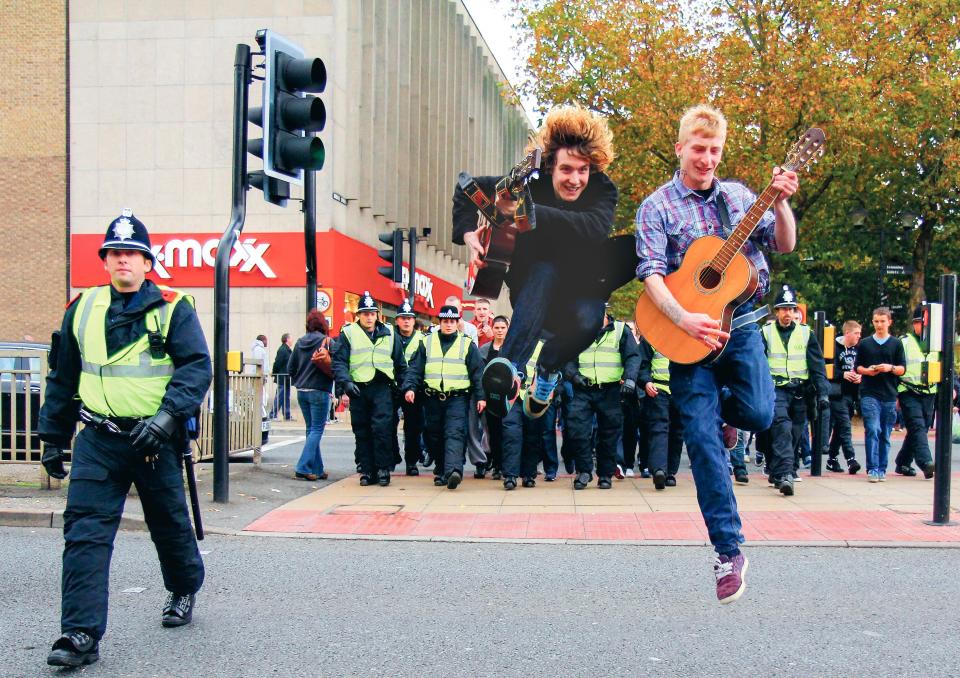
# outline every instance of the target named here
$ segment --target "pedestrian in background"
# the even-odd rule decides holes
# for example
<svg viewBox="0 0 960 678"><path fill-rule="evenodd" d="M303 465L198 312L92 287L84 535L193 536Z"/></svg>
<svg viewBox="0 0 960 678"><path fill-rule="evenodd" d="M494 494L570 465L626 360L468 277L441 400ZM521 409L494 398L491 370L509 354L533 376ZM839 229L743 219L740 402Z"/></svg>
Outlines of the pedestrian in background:
<svg viewBox="0 0 960 678"><path fill-rule="evenodd" d="M848 473L854 476L862 467L856 459L852 439L851 421L859 395L859 387L862 377L855 369L857 347L860 341L862 329L860 324L853 320L847 320L842 327L843 335L837 339L838 346L835 351L833 376L830 393L832 430L826 467L828 471L841 472L845 471L838 460L841 449L846 460Z"/></svg>
<svg viewBox="0 0 960 678"><path fill-rule="evenodd" d="M277 418L281 413L285 421L291 420L290 401L290 391L291 379L288 370L288 365L291 354L292 339L290 333L284 333L281 338L281 344L276 353L272 369L273 378L276 385L276 391L270 417Z"/></svg>
<svg viewBox="0 0 960 678"><path fill-rule="evenodd" d="M306 334L299 338L291 351L285 370L292 384L297 390L297 401L303 415L306 431L306 439L295 470L295 478L308 481L324 480L329 477L325 471L320 445L330 410L333 379L316 365L312 360L314 353L323 346L332 353L328 322L321 312L314 308L306 316Z"/></svg>

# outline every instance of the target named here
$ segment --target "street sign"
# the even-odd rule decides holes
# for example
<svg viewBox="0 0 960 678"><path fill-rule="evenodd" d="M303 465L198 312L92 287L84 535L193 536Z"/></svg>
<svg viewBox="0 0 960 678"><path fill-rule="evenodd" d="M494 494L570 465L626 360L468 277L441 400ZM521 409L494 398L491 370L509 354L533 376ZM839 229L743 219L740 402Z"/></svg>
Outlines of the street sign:
<svg viewBox="0 0 960 678"><path fill-rule="evenodd" d="M884 275L912 275L914 270L913 265L897 264L885 264L883 271Z"/></svg>

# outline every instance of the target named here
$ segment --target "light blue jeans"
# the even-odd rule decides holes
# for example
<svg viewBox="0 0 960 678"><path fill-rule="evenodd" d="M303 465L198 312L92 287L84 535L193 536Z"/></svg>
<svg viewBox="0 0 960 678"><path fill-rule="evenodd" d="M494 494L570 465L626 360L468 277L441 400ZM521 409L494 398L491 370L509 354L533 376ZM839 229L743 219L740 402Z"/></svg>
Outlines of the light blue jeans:
<svg viewBox="0 0 960 678"><path fill-rule="evenodd" d="M296 466L296 473L323 475L324 467L320 447L320 443L325 427L330 408L330 393L323 391L303 391L297 390L297 399L304 418L306 429L306 439L302 453Z"/></svg>
<svg viewBox="0 0 960 678"><path fill-rule="evenodd" d="M886 471L888 463L888 456L890 444L890 435L896 419L896 401L882 402L871 396L861 397L861 412L864 422L867 471Z"/></svg>

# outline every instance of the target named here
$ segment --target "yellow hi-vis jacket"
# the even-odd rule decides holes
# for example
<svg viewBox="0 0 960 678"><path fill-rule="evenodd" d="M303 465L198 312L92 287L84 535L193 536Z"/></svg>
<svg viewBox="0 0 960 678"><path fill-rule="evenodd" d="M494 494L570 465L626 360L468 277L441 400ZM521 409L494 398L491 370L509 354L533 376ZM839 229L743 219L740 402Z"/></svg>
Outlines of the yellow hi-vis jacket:
<svg viewBox="0 0 960 678"><path fill-rule="evenodd" d="M809 376L806 353L811 331L808 325L797 323L788 340L788 346L784 346L775 321L764 325L762 330L767 346L767 357L771 372L771 376L787 380L807 380Z"/></svg>
<svg viewBox="0 0 960 678"><path fill-rule="evenodd" d="M623 322L615 321L613 330L603 331L598 339L579 355L578 364L580 373L594 384L604 384L618 382L622 379L624 367L619 347L625 326Z"/></svg>
<svg viewBox="0 0 960 678"><path fill-rule="evenodd" d="M392 358L394 335L391 329L386 325L389 334L379 337L374 343L358 323L352 323L343 327L342 332L348 338L350 345L349 368L350 379L355 383L369 383L375 378L376 371L380 371L390 378L394 379L394 364Z"/></svg>
<svg viewBox="0 0 960 678"><path fill-rule="evenodd" d="M922 362L939 362L939 352L934 351L924 354L917 338L912 333L901 338L904 349L906 360L905 373L899 377L898 392L903 392L909 390L926 394L933 394L938 389L936 385L925 385L922 373Z"/></svg>
<svg viewBox="0 0 960 678"><path fill-rule="evenodd" d="M443 352L438 332L430 334L424 341L425 355L424 382L427 388L445 392L465 390L470 388L470 381L466 361L467 352L471 341L467 336L459 332L448 349L446 353Z"/></svg>

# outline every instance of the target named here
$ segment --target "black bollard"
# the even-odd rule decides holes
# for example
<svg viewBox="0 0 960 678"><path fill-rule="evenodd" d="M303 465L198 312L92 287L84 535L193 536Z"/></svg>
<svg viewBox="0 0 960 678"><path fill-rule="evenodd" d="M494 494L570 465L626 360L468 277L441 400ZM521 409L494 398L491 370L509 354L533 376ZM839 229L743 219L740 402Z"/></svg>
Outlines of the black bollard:
<svg viewBox="0 0 960 678"><path fill-rule="evenodd" d="M942 376L938 389L936 432L935 443L935 465L933 515L933 520L924 522L930 525L942 526L955 524L950 521L950 497L952 441L953 387L955 375L954 362L954 344L956 332L956 274L941 275L942 333L942 348L940 356L942 368Z"/></svg>
<svg viewBox="0 0 960 678"><path fill-rule="evenodd" d="M822 476L822 453L825 445L829 444L829 410L820 410L818 401L814 411L813 434L811 444L811 465L810 470L811 476ZM831 365L833 354L832 338L825 338L826 319L824 311L815 311L814 316L814 332L823 353L825 362L829 353L830 359ZM828 369L828 379L831 373ZM831 345L826 345L828 340Z"/></svg>

